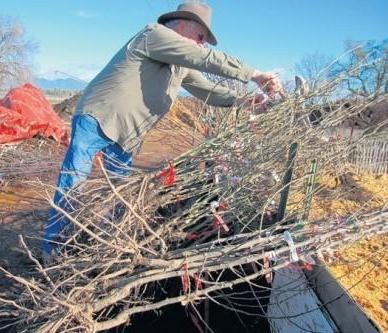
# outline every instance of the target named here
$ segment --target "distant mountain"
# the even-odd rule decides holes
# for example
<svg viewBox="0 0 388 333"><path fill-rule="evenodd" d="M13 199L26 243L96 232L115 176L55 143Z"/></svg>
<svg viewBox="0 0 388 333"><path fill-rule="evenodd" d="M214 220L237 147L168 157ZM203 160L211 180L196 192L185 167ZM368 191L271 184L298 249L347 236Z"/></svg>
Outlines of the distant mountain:
<svg viewBox="0 0 388 333"><path fill-rule="evenodd" d="M35 84L42 89L53 89L74 90L82 90L86 86L88 82L63 72L59 71L52 71L35 77L34 80Z"/></svg>

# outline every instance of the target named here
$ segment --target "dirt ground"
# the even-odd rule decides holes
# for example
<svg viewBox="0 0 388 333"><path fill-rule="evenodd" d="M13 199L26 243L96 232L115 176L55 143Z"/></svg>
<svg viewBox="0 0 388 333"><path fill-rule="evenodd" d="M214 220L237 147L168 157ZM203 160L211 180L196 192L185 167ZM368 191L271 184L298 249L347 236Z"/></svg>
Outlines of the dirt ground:
<svg viewBox="0 0 388 333"><path fill-rule="evenodd" d="M386 252L388 237L385 235L361 241L351 246L339 250L336 254L336 260L329 264L329 269L350 292L360 305L380 324L382 328L388 331L388 257ZM27 243L35 252L39 253L39 239L42 235L49 207L47 199L52 193L45 193L42 188L19 184L15 186L0 185L0 265L15 273L22 273L31 263L27 257L21 252L19 244L19 235L23 235ZM388 204L388 176L376 177L369 175L359 176L351 172L347 177L339 181L332 174L321 177L316 181L323 188L313 199L310 218L314 219L338 215L345 215L351 211L383 207ZM167 161L179 155L199 143L203 138L204 129L193 114L181 104L174 107L167 117L158 124L157 128L151 131L147 136L140 152L135 158L135 165L148 168L161 166ZM346 187L348 195L337 200L329 200L327 193L340 190ZM294 192L290 197L298 203L298 194ZM6 286L0 274L0 290Z"/></svg>
<svg viewBox="0 0 388 333"><path fill-rule="evenodd" d="M349 289L351 294L355 299L380 326L386 332L388 332L388 255L387 251L388 247L388 235L376 236L369 239L364 239L354 244L342 248L336 254L337 260L329 265L329 269L342 285ZM388 176L376 177L369 175L365 175L362 177L354 176L356 183L368 196L363 197L364 201L359 200L356 207L360 209L368 202L375 208L384 206L388 207ZM345 205L333 204L336 209L346 209Z"/></svg>
<svg viewBox="0 0 388 333"><path fill-rule="evenodd" d="M20 246L19 235L22 235L26 243L35 253L39 255L41 238L43 234L44 223L47 219L47 214L49 206L46 200L43 199L38 191L21 185L16 187L6 186L8 187L0 187L0 265L15 274L21 274L25 273L25 268L31 266L31 262L22 250ZM7 287L6 280L1 278L2 273L0 273L0 292L3 287Z"/></svg>
<svg viewBox="0 0 388 333"><path fill-rule="evenodd" d="M329 266L331 272L350 293L354 298L381 327L386 332L388 332L388 284L387 280L388 274L388 257L387 253L388 243L388 237L386 236L377 236L367 240L365 239L349 246L344 247L337 252L337 260Z"/></svg>
<svg viewBox="0 0 388 333"><path fill-rule="evenodd" d="M155 167L172 159L189 150L204 140L204 129L202 124L197 120L196 115L184 106L181 102L177 101L165 118L160 121L155 128L148 132L140 151L134 158L134 164L141 167Z"/></svg>

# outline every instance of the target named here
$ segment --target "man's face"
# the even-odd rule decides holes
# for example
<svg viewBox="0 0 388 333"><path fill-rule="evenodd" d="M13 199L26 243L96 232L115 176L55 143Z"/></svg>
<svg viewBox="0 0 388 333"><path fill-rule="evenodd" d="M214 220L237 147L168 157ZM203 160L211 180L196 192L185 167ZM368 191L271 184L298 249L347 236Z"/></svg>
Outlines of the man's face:
<svg viewBox="0 0 388 333"><path fill-rule="evenodd" d="M178 33L184 37L185 37L192 40L201 46L205 44L206 42L207 33L208 33L206 28L197 22L191 21L182 20L175 30Z"/></svg>

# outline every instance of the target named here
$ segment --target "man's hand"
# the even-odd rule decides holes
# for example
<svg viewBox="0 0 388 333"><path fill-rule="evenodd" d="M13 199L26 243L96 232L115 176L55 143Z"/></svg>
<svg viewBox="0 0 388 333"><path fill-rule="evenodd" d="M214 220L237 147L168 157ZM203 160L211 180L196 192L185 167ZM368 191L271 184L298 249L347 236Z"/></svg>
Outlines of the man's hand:
<svg viewBox="0 0 388 333"><path fill-rule="evenodd" d="M255 96L248 96L250 97L244 96L236 99L237 103L237 105L247 107L257 107L257 106L265 104L269 99L267 95L262 93L258 94L253 95Z"/></svg>
<svg viewBox="0 0 388 333"><path fill-rule="evenodd" d="M256 95L249 97L245 97L242 99L240 104L244 104L244 106L251 106L255 107L266 103L269 99L267 95L262 93L258 94L254 94Z"/></svg>
<svg viewBox="0 0 388 333"><path fill-rule="evenodd" d="M268 108L268 104L270 100L268 96L263 93L259 93L261 94L256 94L253 96L246 97L248 96L241 97L236 100L238 106L242 107L242 110L251 114L257 115L258 114L264 113L266 112Z"/></svg>
<svg viewBox="0 0 388 333"><path fill-rule="evenodd" d="M285 98L285 94L281 84L276 74L268 72L262 72L255 70L255 71L251 79L253 81L271 98L273 98L277 93L283 98Z"/></svg>

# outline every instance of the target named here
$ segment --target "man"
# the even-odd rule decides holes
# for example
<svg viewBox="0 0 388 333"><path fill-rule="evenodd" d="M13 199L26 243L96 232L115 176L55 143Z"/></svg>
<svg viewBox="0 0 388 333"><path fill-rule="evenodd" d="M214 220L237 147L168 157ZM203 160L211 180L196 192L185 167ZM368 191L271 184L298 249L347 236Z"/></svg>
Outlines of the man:
<svg viewBox="0 0 388 333"><path fill-rule="evenodd" d="M198 3L186 3L180 5L177 10L160 16L157 24L148 25L124 45L100 73L87 86L78 104L72 123L71 141L63 163L58 182L58 190L54 197L54 203L63 209L67 209L63 194L84 180L90 174L95 154L103 151L105 169L112 174L124 175L128 173L132 160L131 152L140 142L143 135L157 123L169 110L181 86L193 95L212 105L229 107L236 103L237 93L219 85L210 82L199 72L206 72L246 82L252 80L270 96L282 92L281 85L273 74L260 72L219 51L202 47L207 42L215 46L217 42L211 30L211 10L208 6ZM44 255L50 255L61 232L68 222L53 207L50 211L43 247Z"/></svg>

